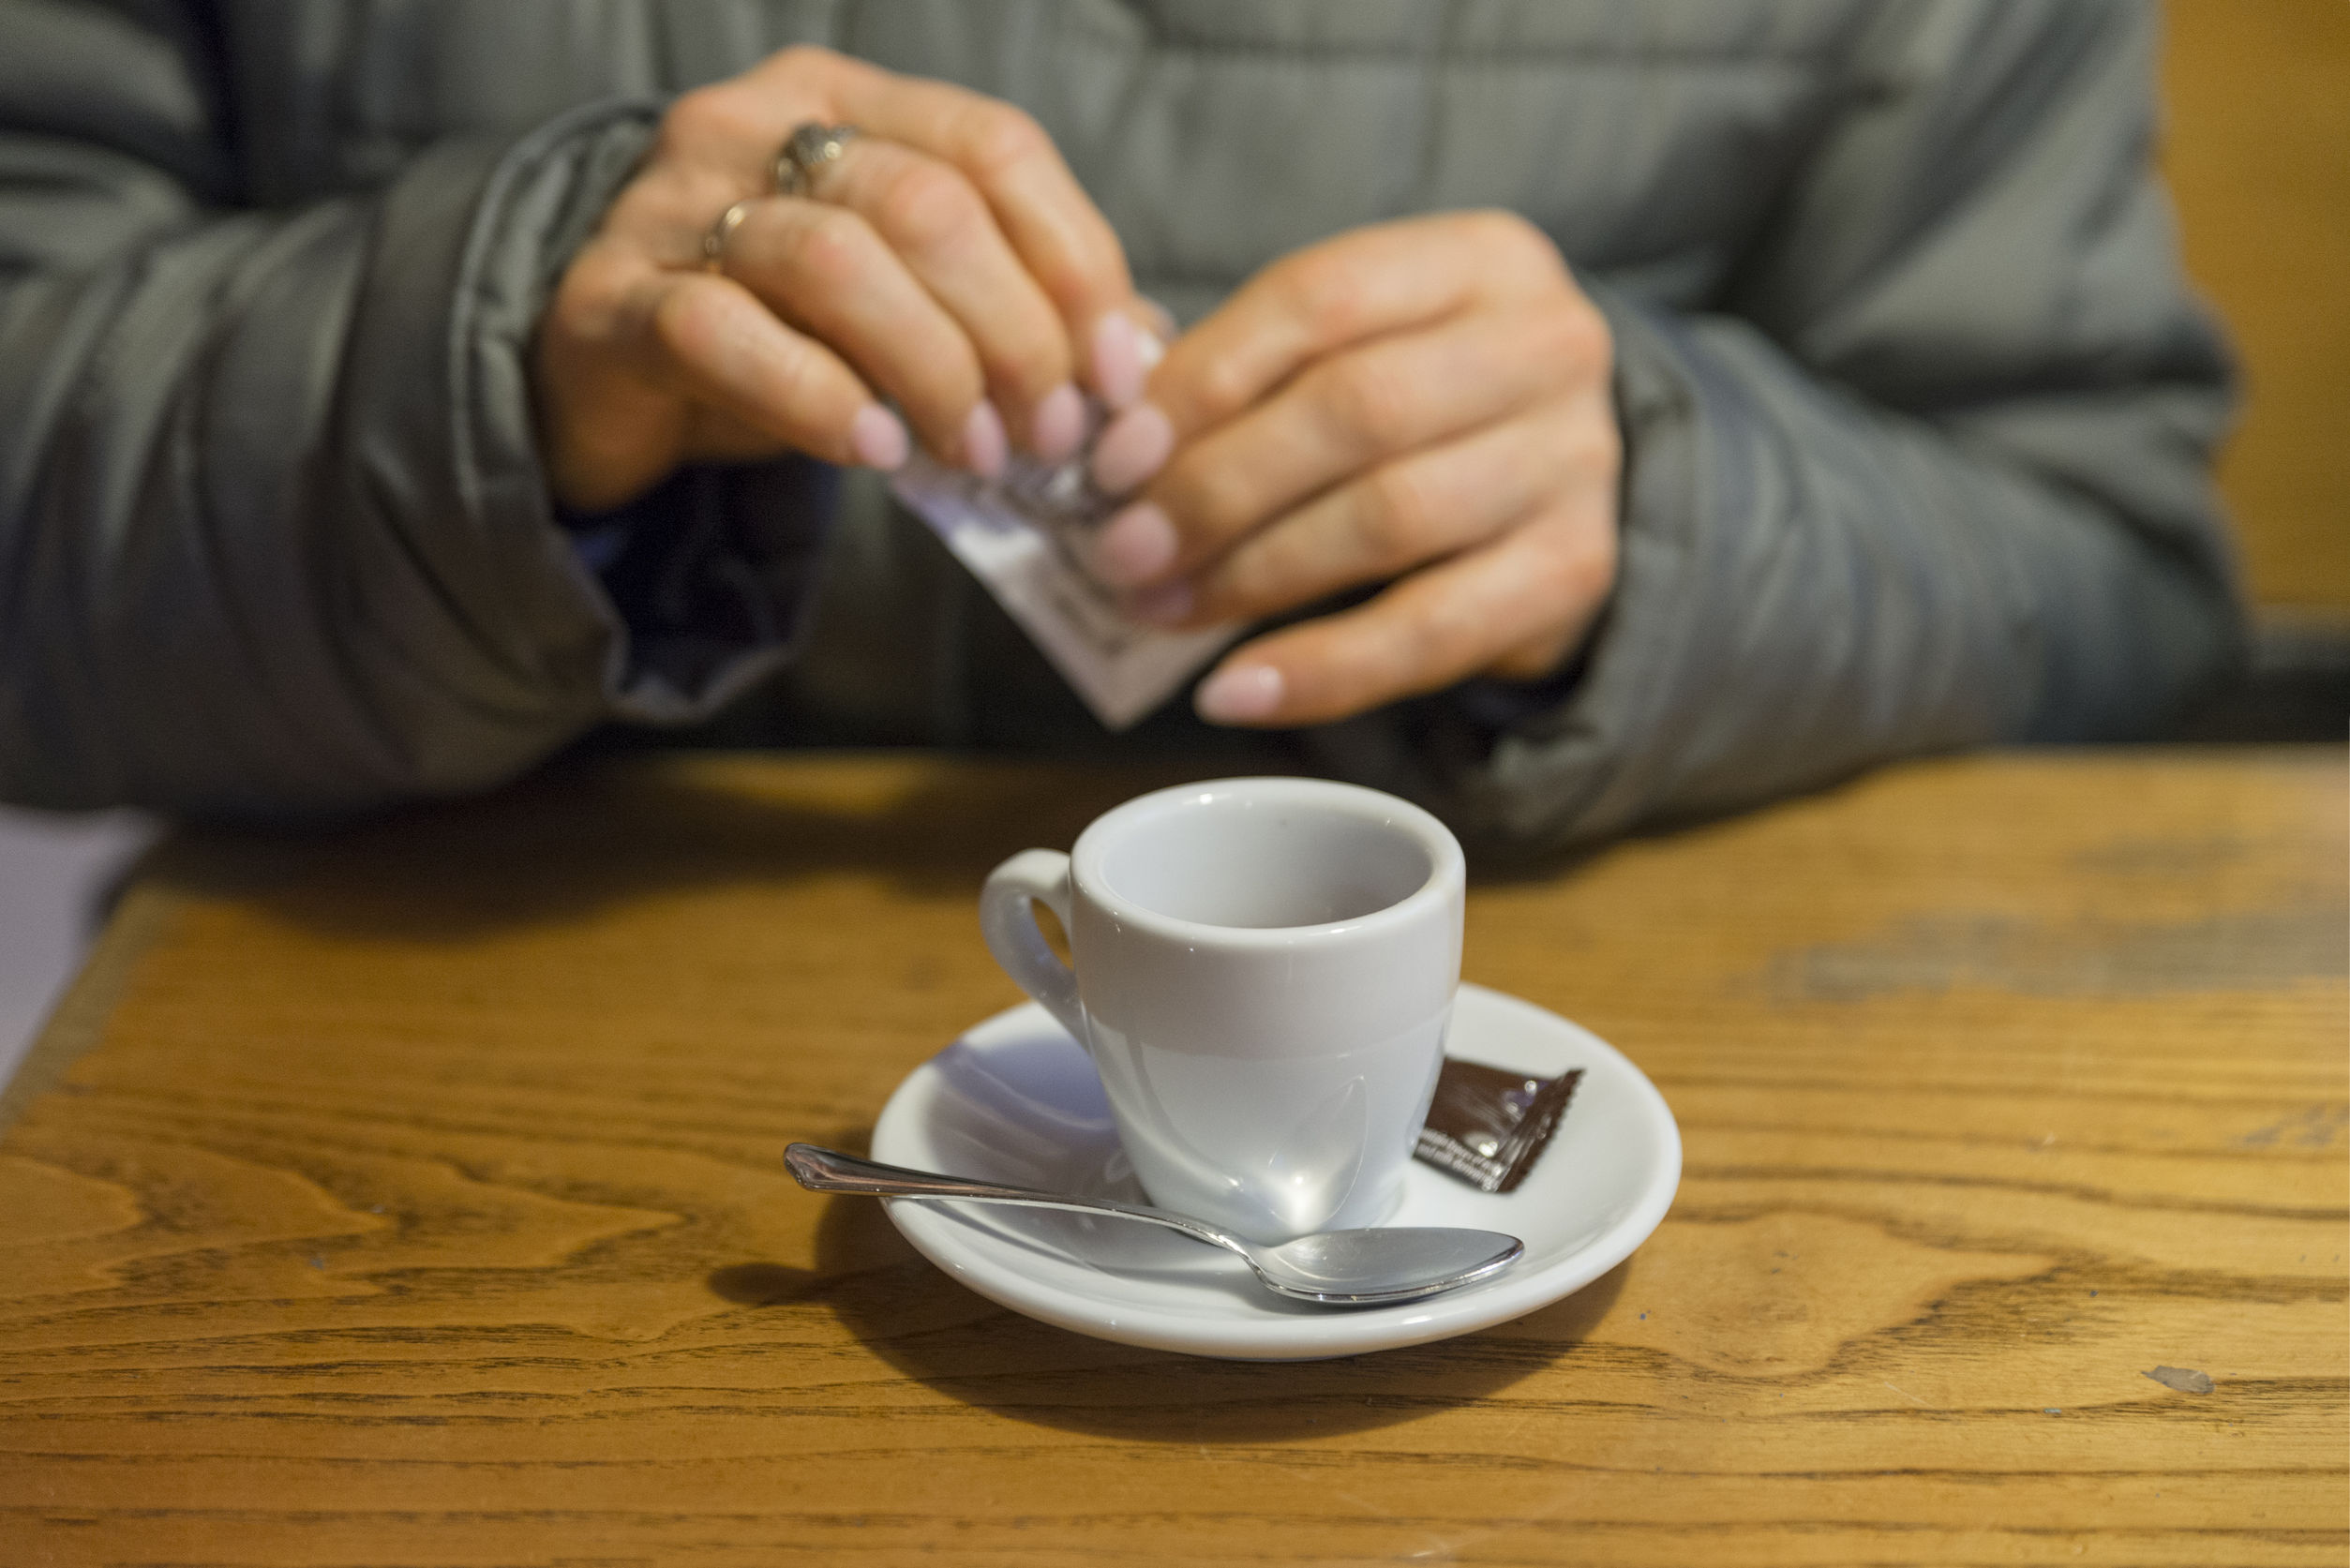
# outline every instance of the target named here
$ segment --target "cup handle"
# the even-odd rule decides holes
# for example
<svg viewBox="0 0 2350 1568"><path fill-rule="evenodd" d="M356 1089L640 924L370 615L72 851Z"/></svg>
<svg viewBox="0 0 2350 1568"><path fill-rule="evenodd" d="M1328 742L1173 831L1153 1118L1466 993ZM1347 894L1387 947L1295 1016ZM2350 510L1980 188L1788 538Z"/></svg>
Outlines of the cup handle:
<svg viewBox="0 0 2350 1568"><path fill-rule="evenodd" d="M1080 1044L1090 1050L1076 977L1050 948L1037 923L1032 905L1040 901L1059 918L1065 930L1072 929L1070 862L1068 855L1048 849L1029 849L1011 857L989 874L980 897L980 911L983 938L996 962L1024 991L1045 1008Z"/></svg>

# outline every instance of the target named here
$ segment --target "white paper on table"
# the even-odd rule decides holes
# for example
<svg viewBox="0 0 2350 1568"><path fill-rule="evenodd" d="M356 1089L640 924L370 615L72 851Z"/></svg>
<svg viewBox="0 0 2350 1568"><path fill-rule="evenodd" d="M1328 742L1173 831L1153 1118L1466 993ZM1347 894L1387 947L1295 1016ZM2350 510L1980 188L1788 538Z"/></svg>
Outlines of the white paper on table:
<svg viewBox="0 0 2350 1568"><path fill-rule="evenodd" d="M1117 505L1089 485L1084 456L1055 469L1016 455L994 482L945 466L918 451L891 478L895 496L922 518L1029 635L1105 726L1119 731L1154 709L1238 635L1242 628L1231 625L1172 633L1136 621L1123 614L1113 596L1077 564L1076 553Z"/></svg>

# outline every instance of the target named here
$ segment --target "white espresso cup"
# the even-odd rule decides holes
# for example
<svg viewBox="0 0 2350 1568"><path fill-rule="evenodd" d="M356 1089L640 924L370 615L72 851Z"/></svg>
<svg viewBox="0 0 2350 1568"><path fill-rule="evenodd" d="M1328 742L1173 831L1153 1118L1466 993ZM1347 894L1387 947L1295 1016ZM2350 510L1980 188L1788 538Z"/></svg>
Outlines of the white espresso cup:
<svg viewBox="0 0 2350 1568"><path fill-rule="evenodd" d="M1459 973L1465 871L1459 844L1425 810L1374 790L1307 778L1246 778L1183 785L1139 797L1094 820L1069 854L1032 848L991 873L980 901L984 939L1003 968L1091 1053L1136 1175L1154 1202L1263 1242L1384 1221L1400 1202L1403 1173L1431 1099ZM1074 970L1047 946L1032 909L1039 901L1055 912L1068 934Z"/></svg>

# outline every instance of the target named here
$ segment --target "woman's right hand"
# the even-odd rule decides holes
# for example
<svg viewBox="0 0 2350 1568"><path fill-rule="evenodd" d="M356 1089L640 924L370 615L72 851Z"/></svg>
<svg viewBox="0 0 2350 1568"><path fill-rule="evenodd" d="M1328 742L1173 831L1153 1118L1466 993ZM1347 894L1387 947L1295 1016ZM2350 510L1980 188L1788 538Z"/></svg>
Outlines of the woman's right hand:
<svg viewBox="0 0 2350 1568"><path fill-rule="evenodd" d="M1139 397L1153 309L1135 297L1118 242L1042 130L1018 109L949 84L896 75L822 49L782 51L747 73L680 97L664 119L654 149L565 273L541 322L531 359L542 448L556 499L577 511L606 510L638 495L683 463L752 460L796 449L831 462L893 469L908 455L908 431L942 459L991 474L1014 441L1055 462L1073 453L1085 431L1080 380L1115 408ZM861 130L803 198L774 194L774 156L797 126L849 123ZM749 203L725 240L720 271L706 268L702 241L735 202Z"/></svg>

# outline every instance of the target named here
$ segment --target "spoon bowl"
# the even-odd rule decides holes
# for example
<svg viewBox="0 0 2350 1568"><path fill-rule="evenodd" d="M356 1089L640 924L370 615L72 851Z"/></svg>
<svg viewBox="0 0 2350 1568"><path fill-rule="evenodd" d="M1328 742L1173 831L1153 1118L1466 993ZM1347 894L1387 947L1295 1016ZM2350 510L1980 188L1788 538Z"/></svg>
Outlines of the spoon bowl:
<svg viewBox="0 0 2350 1568"><path fill-rule="evenodd" d="M885 1165L806 1143L792 1143L786 1152L786 1168L801 1186L812 1190L923 1200L1001 1203L1104 1214L1160 1225L1239 1255L1266 1287L1285 1297L1327 1306L1386 1306L1447 1292L1498 1275L1524 1251L1521 1240L1503 1233L1472 1229L1386 1227L1319 1232L1277 1245L1254 1244L1195 1218L1145 1205L1002 1185Z"/></svg>

